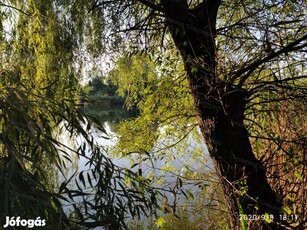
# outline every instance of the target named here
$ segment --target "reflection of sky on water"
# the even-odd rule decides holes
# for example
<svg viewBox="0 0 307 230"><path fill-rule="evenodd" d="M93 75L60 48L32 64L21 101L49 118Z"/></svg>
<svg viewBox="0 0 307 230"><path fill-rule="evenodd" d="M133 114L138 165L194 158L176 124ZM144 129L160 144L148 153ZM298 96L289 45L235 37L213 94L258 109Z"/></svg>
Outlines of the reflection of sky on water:
<svg viewBox="0 0 307 230"><path fill-rule="evenodd" d="M199 188L195 184L196 180L190 179L184 175L190 172L198 173L206 171L213 171L212 163L209 159L208 152L206 146L195 141L191 135L190 135L185 146L180 146L184 148L184 149L171 148L160 153L158 145L152 152L159 152L153 161L143 161L138 158L145 159L136 154L126 157L118 158L110 156L115 164L122 167L130 168L131 164L136 162L140 162L138 166L134 167L132 171L136 172L140 169L142 169L143 176L146 177L151 175L155 177L156 186L163 188L167 190L170 188L174 188L178 182L178 176L182 177L183 185L181 189L193 191ZM116 143L117 138L115 133L112 132L108 123L105 123L105 128L111 139L102 138L106 135L95 129L90 130L92 135L99 145L106 149L112 149ZM78 165L79 172L80 171L88 169L85 165L87 161L85 158L79 160ZM172 140L161 140L160 144L164 147L171 144ZM165 194L169 202L173 202L173 196L165 191ZM193 155L195 151L201 151L202 155L195 158ZM178 155L178 151L182 152Z"/></svg>
<svg viewBox="0 0 307 230"><path fill-rule="evenodd" d="M103 133L97 129L92 128L89 132L100 147L104 149L106 153L112 160L115 165L130 169L132 163L140 163L131 170L137 173L139 169L142 169L142 175L145 177L150 177L154 178L153 186L161 188L168 204L172 204L176 198L178 204L182 204L186 203L185 197L180 190L188 190L194 194L200 191L200 187L194 183L205 184L205 180L198 177L192 178L193 173L209 172L213 171L212 163L209 159L207 148L204 144L201 144L194 140L192 135L188 136L185 145L175 147L161 151L159 151L159 145L152 152L156 152L152 160L143 161L145 156L140 156L136 154L120 158L108 154L116 144L117 138L115 133L113 133L107 121L104 125L105 130L109 134L107 139L105 133ZM87 172L90 169L87 163L91 153L87 148L86 158L82 156L78 159L72 155L73 163L67 163L66 179L70 177L76 171L79 173L83 171ZM63 142L67 144L70 148L75 149L84 143L84 139L78 135L75 142L70 139L68 135L62 134L60 137ZM164 147L171 144L172 140L163 139L165 140L160 140L160 145ZM175 195L166 191L171 189L181 194ZM178 177L180 177L182 182L182 187L178 187ZM76 187L74 179L69 186ZM202 154L198 154L195 159L195 151L198 151ZM85 176L85 180L89 189L90 186ZM85 187L83 191L87 191Z"/></svg>
<svg viewBox="0 0 307 230"><path fill-rule="evenodd" d="M166 150L161 153L155 155L153 162L148 161L146 162L141 162L140 165L144 174L142 175L146 175L149 171L153 170L154 175L158 176L166 174L169 174L168 177L172 178L175 172L164 172L159 169L163 168L167 164L175 168L179 171L182 177L183 172L187 170L197 171L212 170L212 164L207 153L207 149L204 144L200 144L191 138L193 137L188 137L188 142L185 147L185 149L181 149L179 155L175 152L179 150L174 148ZM91 129L90 132L94 139L100 147L105 149L109 153L116 143L117 139L116 134L112 132L110 127L107 122L103 125L105 129L108 134L108 139L104 138L107 135L102 133L98 130L94 128ZM130 167L131 161L136 162L140 157L136 154L129 157L123 157L119 158L108 154L109 157L113 160L114 164L124 167ZM86 165L87 159L81 157L78 162L78 171L87 170L88 168ZM197 151L200 147L203 154L203 156L199 156L195 159L193 156L194 151ZM78 145L83 142L82 138L78 137L77 139ZM164 146L169 144L167 140L162 140ZM158 146L156 151L154 148L153 152L158 152ZM206 163L204 166L204 161ZM137 171L137 168L134 170Z"/></svg>

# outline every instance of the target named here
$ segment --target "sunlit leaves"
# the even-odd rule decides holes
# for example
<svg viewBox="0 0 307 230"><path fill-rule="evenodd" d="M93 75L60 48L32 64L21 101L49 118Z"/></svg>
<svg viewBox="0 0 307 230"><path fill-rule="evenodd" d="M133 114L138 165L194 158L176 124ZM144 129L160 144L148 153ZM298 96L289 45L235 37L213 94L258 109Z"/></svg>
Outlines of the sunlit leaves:
<svg viewBox="0 0 307 230"><path fill-rule="evenodd" d="M40 216L46 219L51 227L56 225L61 229L66 229L70 226L84 226L89 228L102 225L113 229L125 226L124 220L127 216L144 215L152 206L147 206L152 191L147 180L141 180L137 185L138 176L128 170L126 171L114 165L106 156L102 148L97 147L96 143L88 133L95 118L85 118L78 106L78 78L82 64L75 56L80 50L75 46L83 40L77 35L84 36L84 26L80 25L84 19L78 12L87 14L90 3L69 1L54 2L30 1L26 4L18 1L13 2L26 14L21 14L16 17L11 16L12 22L9 28L11 35L10 39L1 39L1 49L0 110L1 142L0 193L1 205L5 204L0 213L1 221L4 216L22 216L30 219L34 216ZM90 170L78 173L74 171L69 175L70 171L67 166L73 164L75 156L87 158ZM66 133L72 142L78 136L84 141L75 149L60 139L57 133ZM125 177L133 178L132 186L126 186ZM68 220L69 212L77 213L74 217ZM62 14L62 9L69 14ZM135 189L141 185L142 190ZM99 129L104 131L103 126ZM97 122L97 126L102 125Z"/></svg>
<svg viewBox="0 0 307 230"><path fill-rule="evenodd" d="M157 217L156 224L158 228L162 228L163 226L166 222L166 221L161 215L158 219Z"/></svg>
<svg viewBox="0 0 307 230"><path fill-rule="evenodd" d="M188 88L186 86L187 82L183 74L161 69L168 69L162 66L161 67L155 66L153 61L150 60L148 56L140 55L136 55L128 58L124 57L119 60L116 69L111 73L112 80L117 84L119 94L125 97L128 106L136 106L140 111L140 116L133 120L127 121L122 124L119 132L121 136L118 145L122 151L127 153L132 152L144 152L152 150L153 146L159 138L167 138L167 135L175 132L183 135L190 130L187 127L180 129L179 126L185 126L188 122L192 122L194 116L193 111L193 102L190 96ZM173 68L182 68L174 62ZM166 62L171 61L166 56Z"/></svg>
<svg viewBox="0 0 307 230"><path fill-rule="evenodd" d="M178 58L171 53L163 57L157 57L157 60L152 60L147 56L141 54L120 58L115 69L111 74L112 79L119 87L118 91L127 98L128 102L137 107L140 111L140 115L135 118L127 120L121 123L117 132L119 136L119 140L114 151L127 157L131 160L131 169L135 171L139 169L145 168L144 177L149 179L163 191L170 196L174 194L181 196L179 203L186 199L194 199L193 194L195 190L190 190L189 184L192 188L194 183L198 182L203 183L209 176L202 168L206 161L206 156L202 147L197 143L202 141L196 128L196 124L192 99L188 88L186 79L180 62L174 62L174 59ZM127 179L127 185L133 184L132 179ZM158 63L158 58L162 60L164 64ZM191 167L186 166L190 163L194 165ZM186 186L189 187L180 189L178 187ZM178 176L178 182L174 179ZM177 213L181 213L180 208ZM188 159L186 163L184 159ZM161 204L160 200L157 204Z"/></svg>

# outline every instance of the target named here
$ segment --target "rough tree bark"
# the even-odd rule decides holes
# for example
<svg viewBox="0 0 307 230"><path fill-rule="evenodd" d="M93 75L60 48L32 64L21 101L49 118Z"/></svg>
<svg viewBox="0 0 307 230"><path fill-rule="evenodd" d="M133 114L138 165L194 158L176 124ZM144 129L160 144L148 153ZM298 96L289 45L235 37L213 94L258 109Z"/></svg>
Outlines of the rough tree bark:
<svg viewBox="0 0 307 230"><path fill-rule="evenodd" d="M243 123L244 114L246 99L249 96L245 90L237 86L230 85L217 78L215 56L216 16L222 0L208 0L203 2L193 9L190 10L186 0L161 0L163 10L166 16L166 23L176 46L181 53L198 116L198 122L222 185L227 206L231 216L231 225L232 229L241 229L240 214L241 207L244 214L253 214L258 216L267 213L273 215L277 220L281 209L281 204L276 199L275 194L268 183L265 175L265 171L260 163L255 157L252 151L247 131ZM274 222L269 224L262 221L255 221L250 229L282 229L282 227Z"/></svg>

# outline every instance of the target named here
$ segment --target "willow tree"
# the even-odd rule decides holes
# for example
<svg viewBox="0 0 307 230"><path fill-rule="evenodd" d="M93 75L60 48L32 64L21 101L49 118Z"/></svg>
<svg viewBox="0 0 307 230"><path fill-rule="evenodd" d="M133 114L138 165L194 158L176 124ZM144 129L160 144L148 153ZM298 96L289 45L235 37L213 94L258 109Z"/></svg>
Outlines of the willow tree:
<svg viewBox="0 0 307 230"><path fill-rule="evenodd" d="M83 26L87 23L93 23L100 16L96 15L92 21L90 16L84 21L91 4L85 1L8 1L0 4L0 53L1 57L0 80L0 216L1 229L6 222L6 216L15 217L20 216L21 219L35 219L39 217L46 220L44 229L61 229L102 226L113 229L124 228L124 218L138 215L149 207L150 198L146 199L146 206L141 205L149 181L139 182L136 190L125 185L125 178L133 178L135 182L139 176L132 172L115 166L106 156L87 131L91 128L91 119L84 117L79 106L79 81L82 76L83 63L79 60L85 57L80 50L85 47L84 43L89 45L88 53L93 53L99 47L92 47L91 39L87 37L90 28L86 27L86 32ZM68 166L74 158L82 156L88 160L89 170L67 174ZM73 140L78 136L84 140L75 150L57 136L63 132Z"/></svg>
<svg viewBox="0 0 307 230"><path fill-rule="evenodd" d="M123 39L130 39L130 48L143 49L154 53L154 49L161 46L167 49L173 48L167 41L171 38L175 48L180 53L197 115L198 124L213 161L222 185L226 202L231 218L231 229L239 229L241 225L240 218L246 215L252 215L250 229L284 229L284 222L279 216L282 212L282 200L277 197L275 192L267 180L266 169L261 161L254 155L246 126L249 122L245 121L247 108L275 101L301 100L306 93L306 71L303 64L307 45L306 27L302 10L307 8L303 1L272 0L252 1L204 0L206 1L168 0L102 1L96 0L92 6L93 13L100 10L104 12L110 23L109 29L117 35L124 33ZM259 96L264 92L268 93L268 100L260 100ZM269 97L271 92L276 92L273 97ZM248 116L249 121L253 121L253 117ZM267 217L275 217L272 222Z"/></svg>

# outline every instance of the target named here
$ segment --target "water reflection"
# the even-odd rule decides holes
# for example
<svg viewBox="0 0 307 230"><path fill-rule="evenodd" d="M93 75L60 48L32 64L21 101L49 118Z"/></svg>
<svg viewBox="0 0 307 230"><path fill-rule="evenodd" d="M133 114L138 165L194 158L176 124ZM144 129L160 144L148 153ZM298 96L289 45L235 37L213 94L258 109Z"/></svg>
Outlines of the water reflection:
<svg viewBox="0 0 307 230"><path fill-rule="evenodd" d="M103 106L100 104L97 105L97 103L93 103L91 104L87 104L84 108L84 113L88 115L92 116L99 120L101 122L105 122L112 133L116 132L116 124L118 124L122 121L127 119L131 119L136 117L139 115L139 111L135 108L127 109L122 106L124 105L112 105L103 103Z"/></svg>
<svg viewBox="0 0 307 230"><path fill-rule="evenodd" d="M111 158L114 164L121 167L130 169L137 173L141 173L143 177L150 178L154 186L160 189L163 195L159 200L161 206L168 207L170 210L175 204L178 206L187 202L187 197L191 199L191 195L199 193L203 187L207 178L208 173L213 171L212 163L209 159L206 146L195 138L195 133L190 133L183 142L174 146L172 144L178 141L172 138L158 140L156 145L148 155L145 154L141 155L136 153L128 156L123 156L113 155L118 139L116 132L116 126L125 118L130 118L134 115L124 113L126 112L118 108L110 110L102 110L101 115L99 119L103 121L105 133L92 126L89 132L99 147L103 149L106 154ZM68 171L66 177L68 178L75 172L86 172L91 170L87 160L91 157L90 147L86 146L87 149L85 157L74 158L73 163L68 167ZM61 138L65 141L70 148L74 149L83 144L85 140L80 136L76 137L75 142L63 134ZM84 191L91 187L87 179ZM97 115L99 109L95 108L91 113L94 115L94 110ZM71 186L76 186L75 183L71 183ZM165 146L173 146L166 149ZM195 130L196 134L199 131Z"/></svg>

